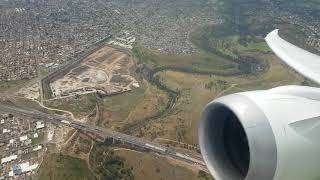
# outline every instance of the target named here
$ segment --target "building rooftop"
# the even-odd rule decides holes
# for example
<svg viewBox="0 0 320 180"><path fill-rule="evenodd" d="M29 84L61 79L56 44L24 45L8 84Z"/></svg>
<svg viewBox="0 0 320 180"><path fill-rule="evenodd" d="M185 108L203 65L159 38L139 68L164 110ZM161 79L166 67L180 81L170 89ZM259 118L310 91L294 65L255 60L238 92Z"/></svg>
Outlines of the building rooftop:
<svg viewBox="0 0 320 180"><path fill-rule="evenodd" d="M19 157L16 155L12 155L8 157L6 157L1 159L1 164L7 163L13 161L11 160L15 160Z"/></svg>

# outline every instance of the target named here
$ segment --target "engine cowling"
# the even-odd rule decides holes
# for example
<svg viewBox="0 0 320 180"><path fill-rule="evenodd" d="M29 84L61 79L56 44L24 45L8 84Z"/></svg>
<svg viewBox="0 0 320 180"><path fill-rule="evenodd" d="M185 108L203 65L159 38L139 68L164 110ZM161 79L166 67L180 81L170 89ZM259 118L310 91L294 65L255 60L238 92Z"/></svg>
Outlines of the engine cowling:
<svg viewBox="0 0 320 180"><path fill-rule="evenodd" d="M202 115L202 119L199 128L199 142L202 155L207 166L211 174L218 180L315 180L320 179L320 89L316 88L299 86L284 86L268 90L239 93L219 98L213 101L207 105Z"/></svg>

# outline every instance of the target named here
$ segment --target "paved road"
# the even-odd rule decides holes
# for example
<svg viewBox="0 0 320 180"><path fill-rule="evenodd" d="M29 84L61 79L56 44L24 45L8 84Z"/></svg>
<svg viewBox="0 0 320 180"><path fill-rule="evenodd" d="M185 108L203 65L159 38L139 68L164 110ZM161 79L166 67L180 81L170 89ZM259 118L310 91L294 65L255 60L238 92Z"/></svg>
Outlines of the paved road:
<svg viewBox="0 0 320 180"><path fill-rule="evenodd" d="M180 153L175 150L176 149L149 142L143 139L121 133L107 129L72 120L73 119L63 116L47 114L42 112L31 110L33 111L21 109L16 107L4 105L0 105L0 112L11 113L17 116L29 117L30 118L48 121L48 122L52 122L75 128L83 131L92 133L100 136L106 138L111 138L118 141L138 147L170 157L176 159L186 162L190 164L195 165L200 169L208 172L206 168L205 164L202 159L188 155L184 153Z"/></svg>

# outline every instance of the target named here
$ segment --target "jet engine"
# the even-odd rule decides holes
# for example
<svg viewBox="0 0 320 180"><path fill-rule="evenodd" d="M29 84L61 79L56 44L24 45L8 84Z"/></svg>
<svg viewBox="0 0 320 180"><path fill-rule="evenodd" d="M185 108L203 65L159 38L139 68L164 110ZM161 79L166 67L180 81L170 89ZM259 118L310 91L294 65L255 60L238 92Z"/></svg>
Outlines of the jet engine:
<svg viewBox="0 0 320 180"><path fill-rule="evenodd" d="M300 86L284 86L268 90L247 92L234 94L219 98L213 101L207 105L203 113L199 128L199 142L202 155L207 166L211 174L218 180L320 180L320 89L316 88Z"/></svg>

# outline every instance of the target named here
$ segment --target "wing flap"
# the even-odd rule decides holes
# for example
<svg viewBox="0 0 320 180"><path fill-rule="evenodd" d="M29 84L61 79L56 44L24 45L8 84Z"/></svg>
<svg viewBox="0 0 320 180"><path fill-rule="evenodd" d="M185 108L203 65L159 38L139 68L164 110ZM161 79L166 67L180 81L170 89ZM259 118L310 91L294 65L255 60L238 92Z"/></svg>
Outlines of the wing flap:
<svg viewBox="0 0 320 180"><path fill-rule="evenodd" d="M277 29L269 33L265 39L269 46L277 56L281 58L287 65L291 67L298 72L311 80L315 81L316 83L320 84L320 56L317 55L309 52L290 43L280 37L278 33L279 29Z"/></svg>

